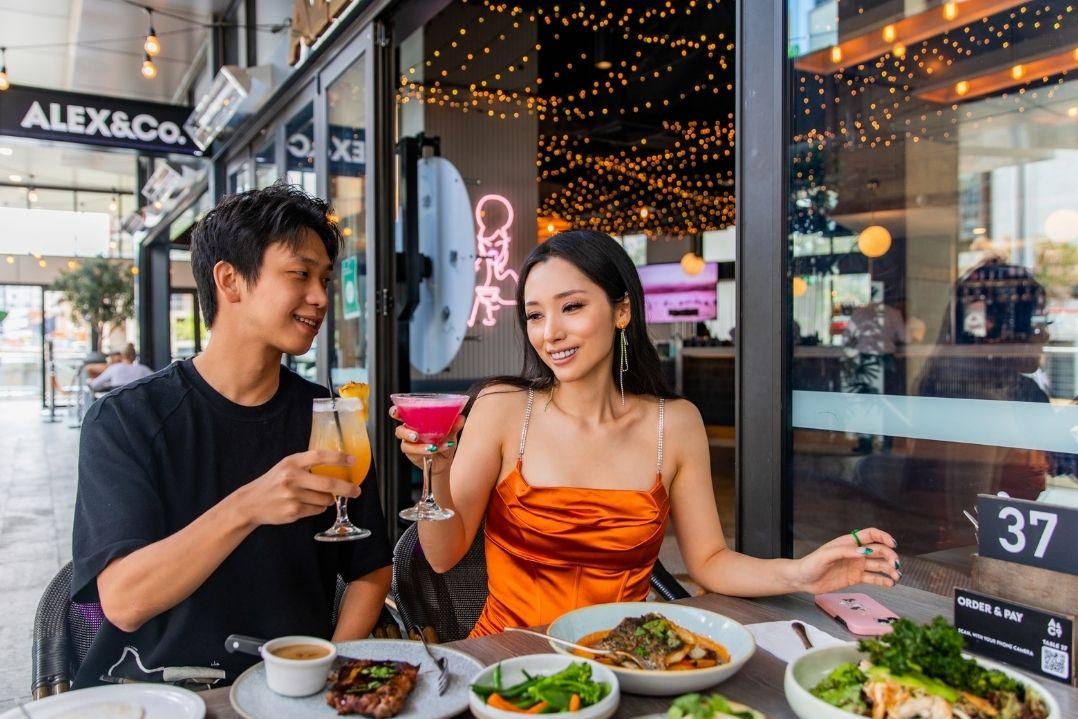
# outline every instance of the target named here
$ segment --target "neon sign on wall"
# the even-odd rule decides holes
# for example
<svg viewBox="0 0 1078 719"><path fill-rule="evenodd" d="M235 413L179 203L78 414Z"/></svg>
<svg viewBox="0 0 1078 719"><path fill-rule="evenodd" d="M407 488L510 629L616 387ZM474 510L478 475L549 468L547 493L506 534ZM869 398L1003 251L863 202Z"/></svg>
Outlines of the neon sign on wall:
<svg viewBox="0 0 1078 719"><path fill-rule="evenodd" d="M491 328L497 324L497 313L502 307L517 305L514 298L518 279L517 273L509 267L510 249L512 239L509 233L514 217L514 211L509 201L501 195L487 194L476 203L475 216L479 230L476 237L477 247L476 272L484 271L483 277L476 280L475 299L468 324L472 328L483 311L482 324ZM497 227L488 227L487 223L491 218L503 218ZM504 286L499 284L508 279L512 281Z"/></svg>

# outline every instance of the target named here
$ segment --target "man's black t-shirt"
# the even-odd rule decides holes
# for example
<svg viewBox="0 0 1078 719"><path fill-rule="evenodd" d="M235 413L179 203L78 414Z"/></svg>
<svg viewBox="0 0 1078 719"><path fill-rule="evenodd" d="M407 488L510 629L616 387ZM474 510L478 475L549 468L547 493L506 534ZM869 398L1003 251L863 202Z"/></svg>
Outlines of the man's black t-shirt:
<svg viewBox="0 0 1078 719"><path fill-rule="evenodd" d="M257 407L238 406L218 393L198 374L191 361L186 360L108 394L89 409L82 428L73 539L72 599L84 603L98 602L96 577L112 561L179 531L241 486L264 474L283 458L308 449L313 398L329 395L325 388L306 381L282 366L278 391L269 402ZM162 673L142 674L124 647L134 647L145 670L182 666L213 667L225 670L229 682L258 659L224 651L224 639L231 633L267 638L292 634L329 637L337 576L349 582L392 562L372 465L360 497L349 502L349 514L355 524L373 531L368 539L339 543L315 542L313 535L331 526L335 509L285 525L264 525L255 529L189 598L128 634L105 621L75 679L75 687L92 686L124 657L113 674L161 680Z"/></svg>

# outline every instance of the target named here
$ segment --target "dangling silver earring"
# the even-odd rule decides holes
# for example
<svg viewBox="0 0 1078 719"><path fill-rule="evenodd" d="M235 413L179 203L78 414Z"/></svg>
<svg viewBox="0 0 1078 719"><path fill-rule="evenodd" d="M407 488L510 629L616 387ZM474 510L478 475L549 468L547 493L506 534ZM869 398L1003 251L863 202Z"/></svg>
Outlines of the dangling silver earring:
<svg viewBox="0 0 1078 719"><path fill-rule="evenodd" d="M619 341L620 347L619 370L619 383L621 398L621 404L624 408L625 402L625 397L624 376L628 369L628 345L625 327L620 328L620 337Z"/></svg>

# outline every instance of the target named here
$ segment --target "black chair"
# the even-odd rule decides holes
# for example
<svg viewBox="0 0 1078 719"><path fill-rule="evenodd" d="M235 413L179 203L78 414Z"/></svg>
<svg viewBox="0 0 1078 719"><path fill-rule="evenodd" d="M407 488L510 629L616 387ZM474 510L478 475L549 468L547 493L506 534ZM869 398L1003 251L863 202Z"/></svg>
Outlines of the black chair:
<svg viewBox="0 0 1078 719"><path fill-rule="evenodd" d="M72 682L105 618L98 603L82 604L70 601L72 564L68 562L50 582L40 600L35 616L32 651L32 698L36 699L68 691ZM400 624L389 604L383 606L378 622L371 635L380 638L401 638ZM338 576L332 619L334 626L337 621L340 604L347 584Z"/></svg>
<svg viewBox="0 0 1078 719"><path fill-rule="evenodd" d="M85 657L104 620L104 616L99 604L80 604L69 601L72 566L69 561L50 582L39 602L35 617L32 650L32 697L36 699L67 691L75 674Z"/></svg>
<svg viewBox="0 0 1078 719"><path fill-rule="evenodd" d="M487 573L485 563L483 531L481 527L465 556L449 571L439 574L432 569L423 554L415 524L405 530L394 550L393 577L391 593L404 626L410 638L417 639L420 630L429 641L444 642L460 640L468 635L478 619L487 598ZM652 589L664 600L670 601L691 596L657 560L650 580Z"/></svg>

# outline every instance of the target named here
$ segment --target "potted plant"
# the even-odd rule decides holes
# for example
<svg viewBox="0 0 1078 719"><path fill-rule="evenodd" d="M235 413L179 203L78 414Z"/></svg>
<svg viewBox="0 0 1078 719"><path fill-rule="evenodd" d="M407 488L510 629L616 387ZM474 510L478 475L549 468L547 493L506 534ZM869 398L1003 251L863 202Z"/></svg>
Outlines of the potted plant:
<svg viewBox="0 0 1078 719"><path fill-rule="evenodd" d="M65 301L70 304L73 320L87 322L90 326L92 351L99 352L105 324L122 322L132 317L134 312L134 283L126 263L99 257L85 259L75 268L61 272L51 288L62 293Z"/></svg>

